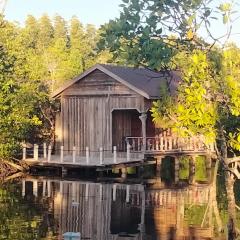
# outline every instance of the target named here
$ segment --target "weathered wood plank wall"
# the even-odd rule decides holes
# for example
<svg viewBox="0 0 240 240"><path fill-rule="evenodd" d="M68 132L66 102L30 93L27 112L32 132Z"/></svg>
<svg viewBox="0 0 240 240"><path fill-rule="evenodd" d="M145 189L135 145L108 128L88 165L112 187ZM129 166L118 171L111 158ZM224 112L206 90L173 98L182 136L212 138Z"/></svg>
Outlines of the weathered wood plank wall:
<svg viewBox="0 0 240 240"><path fill-rule="evenodd" d="M108 150L112 150L112 112L116 109L135 109L140 112L144 112L149 107L149 103L141 96L127 87L105 74L98 70L96 70L77 83L73 85L64 91L61 96L61 120L57 122L58 128L62 130L57 134L57 146L64 145L64 150L71 150L74 145L76 147L84 151L87 146L90 147L90 151L98 150L101 146Z"/></svg>

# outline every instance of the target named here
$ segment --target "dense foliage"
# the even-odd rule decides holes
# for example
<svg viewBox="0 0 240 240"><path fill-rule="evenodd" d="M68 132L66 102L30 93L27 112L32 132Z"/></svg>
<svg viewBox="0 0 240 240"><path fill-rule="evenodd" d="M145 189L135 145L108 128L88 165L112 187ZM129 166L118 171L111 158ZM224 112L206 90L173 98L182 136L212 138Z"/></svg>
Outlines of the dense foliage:
<svg viewBox="0 0 240 240"><path fill-rule="evenodd" d="M0 157L6 157L17 153L22 141L34 142L45 139L53 140L54 130L54 115L58 108L57 104L52 102L49 95L65 81L79 74L97 62L105 62L111 57L106 51L98 55L95 50L98 39L98 30L92 25L83 26L76 17L72 18L69 24L61 17L57 15L52 21L47 15L43 15L40 19L36 19L32 16L28 16L24 26L22 27L15 23L4 21L1 17L0 31L1 29L0 42L0 67L1 71L0 78Z"/></svg>
<svg viewBox="0 0 240 240"><path fill-rule="evenodd" d="M188 136L201 136L205 143L215 143L215 147L217 158L224 165L229 211L229 221L236 223L235 199L233 190L234 178L239 177L238 170L231 165L231 161L240 161L239 151L240 147L240 92L239 69L240 49L228 43L228 39L231 34L233 21L239 17L233 17L234 1L225 1L220 4L218 1L196 0L177 1L173 0L123 0L122 9L120 17L110 22L104 26L101 40L99 44L100 49L109 49L116 60L126 59L126 63L135 66L141 65L156 70L177 69L182 79L176 85L176 90L174 94L170 91L169 81L160 90L161 96L151 109L153 118L156 124L163 128L171 127L179 135ZM214 31L211 31L211 23L215 21L226 26L225 41L215 36ZM199 37L199 30L204 31L212 41L208 44ZM219 220L219 229L222 229L221 224ZM212 6L216 1L218 6ZM214 214L218 220L218 214ZM216 170L214 174L216 180Z"/></svg>
<svg viewBox="0 0 240 240"><path fill-rule="evenodd" d="M226 158L223 147L228 145L228 150L233 151L240 149L239 121L240 100L239 72L239 49L235 46L223 44L215 44L220 42L211 31L211 21L217 21L226 27L226 37L230 36L234 12L234 2L224 2L216 6L205 0L179 1L172 0L168 1L149 0L123 0L122 9L120 17L110 22L104 26L102 36L99 47L103 49L108 48L116 59L120 56L126 60L127 64L137 66L142 65L152 69L174 68L180 72L182 80L178 85L176 94L172 95L168 90L168 86L164 86L161 90L161 99L155 103L152 109L154 121L162 127L171 127L180 134L187 136L200 135L205 136L206 142L212 142L219 139L220 145L219 152L222 157ZM199 37L198 32L204 29L213 43L208 44Z"/></svg>

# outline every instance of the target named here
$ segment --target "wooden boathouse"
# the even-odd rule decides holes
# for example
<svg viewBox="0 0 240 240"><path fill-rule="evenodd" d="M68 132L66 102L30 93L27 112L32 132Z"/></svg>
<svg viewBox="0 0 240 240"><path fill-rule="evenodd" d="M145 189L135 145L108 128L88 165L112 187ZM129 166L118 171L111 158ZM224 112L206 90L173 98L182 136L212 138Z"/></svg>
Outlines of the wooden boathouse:
<svg viewBox="0 0 240 240"><path fill-rule="evenodd" d="M180 138L172 134L171 129L163 129L155 126L152 120L150 109L154 100L160 99L160 86L167 86L170 91L170 94L174 93L180 79L178 73L173 71L168 71L156 72L148 69L98 64L68 82L55 92L52 97L60 102L60 108L56 118L56 142L54 148L54 155L52 155L53 145L48 147L44 144L41 158L42 164L65 164L98 166L107 165L114 165L132 162L141 162L149 157L156 157L161 160L165 155L172 156L177 159L179 155L187 154L191 156L200 155L206 155L214 150L212 146L206 146L201 137L189 138ZM38 152L39 147L35 144L34 149L33 160L39 161ZM28 158L26 149L24 149L23 158Z"/></svg>
<svg viewBox="0 0 240 240"><path fill-rule="evenodd" d="M117 147L118 151L126 151L127 140L135 141L135 146L142 150L146 150L146 138L154 138L160 135L159 129L155 128L149 110L151 108L153 100L159 99L160 95L160 84L164 84L167 82L177 82L179 78L175 72L163 73L141 68L133 68L105 65L96 65L90 69L66 84L52 95L56 99L60 99L61 105L61 110L57 118L56 127L56 131L57 147L63 145L65 150L72 149L74 145L81 150L89 147L92 151L97 150L101 147L106 150L112 150L113 146Z"/></svg>

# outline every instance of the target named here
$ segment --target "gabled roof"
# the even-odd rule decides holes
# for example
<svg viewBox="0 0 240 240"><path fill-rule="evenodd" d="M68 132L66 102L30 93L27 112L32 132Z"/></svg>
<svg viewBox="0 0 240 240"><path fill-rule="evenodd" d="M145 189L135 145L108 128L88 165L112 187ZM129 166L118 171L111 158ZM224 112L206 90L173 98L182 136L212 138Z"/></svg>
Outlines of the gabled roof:
<svg viewBox="0 0 240 240"><path fill-rule="evenodd" d="M99 70L128 87L134 91L148 99L156 99L160 97L160 88L161 84L167 81L170 85L170 89L174 91L178 83L180 78L178 72L172 71L162 71L158 72L154 71L144 68L139 68L118 66L112 65L98 64L94 66L68 82L52 94L52 97L55 98L59 95L65 90L69 87L82 79L94 71Z"/></svg>

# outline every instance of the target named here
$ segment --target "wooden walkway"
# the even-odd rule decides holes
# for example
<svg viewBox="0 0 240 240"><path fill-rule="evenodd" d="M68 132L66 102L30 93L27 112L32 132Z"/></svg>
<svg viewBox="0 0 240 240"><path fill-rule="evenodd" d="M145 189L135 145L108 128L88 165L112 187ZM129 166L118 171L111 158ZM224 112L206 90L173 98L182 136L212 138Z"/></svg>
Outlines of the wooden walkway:
<svg viewBox="0 0 240 240"><path fill-rule="evenodd" d="M46 152L42 154L37 154L36 150L29 156L25 155L23 159L28 165L32 166L36 165L41 166L51 166L86 167L90 167L88 168L94 167L99 168L104 167L104 168L108 167L113 168L121 168L123 164L127 166L134 166L138 164L142 163L145 155L139 152L132 153L134 152L112 152L108 151L96 152L92 153L90 152L85 155L87 156L80 155L76 152L65 154L64 155L58 154L50 154Z"/></svg>
<svg viewBox="0 0 240 240"><path fill-rule="evenodd" d="M200 155L206 155L210 153L213 153L214 149L211 145L207 147L198 141L194 141L190 139L185 140L185 142L181 139L175 139L168 137L169 138L151 139L147 139L147 146L145 152L142 148L143 145L140 138L136 139L134 138L128 139L128 143L126 147L126 152L119 152L115 146L110 150L106 150L101 147L97 150L93 151L87 147L83 150L76 147L70 150L66 150L62 145L60 149L55 149L54 152L50 144L48 147L46 143L40 146L35 144L32 148L23 147L23 159L29 166L38 166L67 167L76 168L80 167L102 169L124 168L134 166L138 166L146 164L153 164L155 158L161 159L167 156L174 157L177 165L178 163L178 158L183 155L193 156Z"/></svg>

